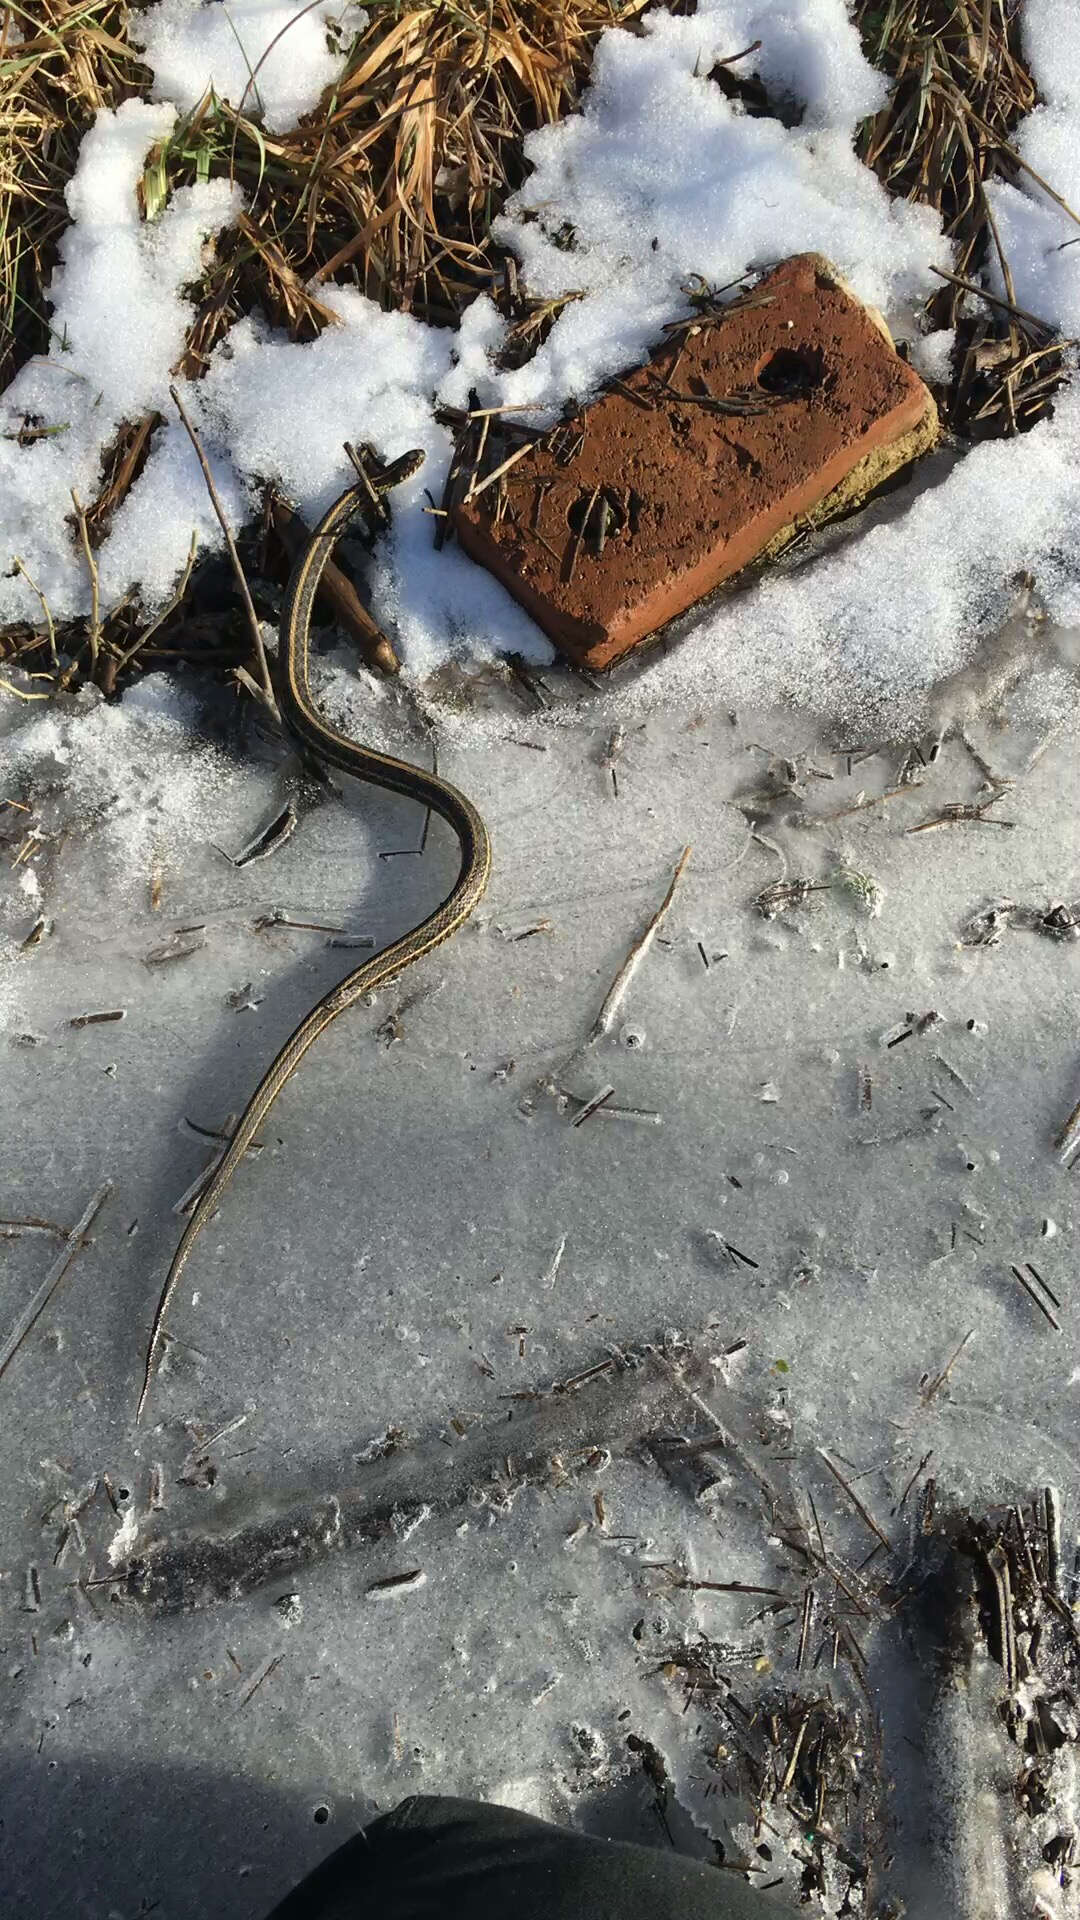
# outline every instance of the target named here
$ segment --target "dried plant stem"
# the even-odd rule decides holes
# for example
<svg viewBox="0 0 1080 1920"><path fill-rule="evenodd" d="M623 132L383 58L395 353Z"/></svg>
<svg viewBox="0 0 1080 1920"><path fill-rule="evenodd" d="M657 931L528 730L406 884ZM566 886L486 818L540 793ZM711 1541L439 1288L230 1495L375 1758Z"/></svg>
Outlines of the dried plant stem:
<svg viewBox="0 0 1080 1920"><path fill-rule="evenodd" d="M112 1189L112 1182L105 1182L97 1191L74 1226L67 1235L64 1246L42 1283L24 1309L0 1351L0 1375L4 1372L16 1352L55 1292L72 1262L85 1243L83 1237Z"/></svg>
<svg viewBox="0 0 1080 1920"><path fill-rule="evenodd" d="M100 618L100 595L98 570L90 544L85 512L74 489L71 489L71 498L76 513L81 543L89 574L91 589L91 612L88 639L91 663L91 675L96 671L101 631Z"/></svg>
<svg viewBox="0 0 1080 1920"><path fill-rule="evenodd" d="M870 1511L857 1494L824 1448L818 1446L817 1452L830 1473L848 1496L854 1507L869 1529L887 1550L892 1551L892 1543Z"/></svg>
<svg viewBox="0 0 1080 1920"><path fill-rule="evenodd" d="M630 949L605 998L586 1040L586 1045L591 1045L608 1032L634 975L652 944L671 906L677 887L692 850L688 844L684 849L675 867L669 887L661 904L640 936Z"/></svg>
<svg viewBox="0 0 1080 1920"><path fill-rule="evenodd" d="M199 436L186 411L176 387L171 385L169 392L190 439L200 465L214 511L222 529L245 607L261 684L256 690L270 710L276 715L278 711L263 640L245 574Z"/></svg>
<svg viewBox="0 0 1080 1920"><path fill-rule="evenodd" d="M17 556L13 556L13 565L16 571L21 574L37 597L40 603L46 624L49 648L52 666L56 669L59 665L56 645L54 623L46 596L37 583L30 574L22 560Z"/></svg>
<svg viewBox="0 0 1080 1920"><path fill-rule="evenodd" d="M1046 333L1052 332L1049 323L1017 305L1013 301L994 294L971 280L931 264L930 271L945 281L1003 311Z"/></svg>
<svg viewBox="0 0 1080 1920"><path fill-rule="evenodd" d="M193 528L187 559L182 575L174 593L165 607L129 648L115 661L114 674L122 670L160 629L183 600L193 568L197 552L197 534Z"/></svg>

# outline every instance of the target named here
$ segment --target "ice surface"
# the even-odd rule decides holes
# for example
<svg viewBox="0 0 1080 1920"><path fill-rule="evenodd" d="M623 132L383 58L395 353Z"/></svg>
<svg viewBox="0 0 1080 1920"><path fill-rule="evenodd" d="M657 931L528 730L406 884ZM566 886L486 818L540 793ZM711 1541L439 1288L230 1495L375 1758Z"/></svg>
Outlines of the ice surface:
<svg viewBox="0 0 1080 1920"><path fill-rule="evenodd" d="M30 806L47 839L14 870L4 917L5 1108L20 1117L5 1154L5 1217L72 1220L105 1177L116 1189L63 1288L0 1382L13 1461L3 1490L8 1753L40 1815L11 1872L39 1901L74 1884L125 1911L122 1887L164 1900L182 1862L186 1915L260 1914L300 1868L375 1806L420 1789L509 1794L557 1817L650 1835L654 1818L626 1730L651 1740L671 1767L677 1808L737 1847L746 1808L718 1802L709 1756L723 1729L659 1672L674 1643L700 1630L770 1663L790 1685L795 1632L752 1598L674 1589L665 1569L783 1588L792 1577L733 1461L719 1462L718 1522L645 1465L620 1461L553 1496L436 1524L192 1619L141 1623L69 1584L92 1564L103 1578L118 1531L204 1526L345 1472L391 1424L433 1441L483 1416L503 1439L508 1393L574 1371L619 1345L679 1327L715 1359L716 1390L781 1437L836 1546L858 1561L869 1543L812 1450L825 1444L885 1516L928 1449L944 1495L986 1499L1056 1476L1075 1512L1078 1341L1069 1311L1055 1336L1011 1279L1010 1261L1030 1257L1067 1301L1076 1209L1051 1143L1077 1093L1071 1017L1080 946L1015 930L990 949L961 946L963 924L989 900L1075 898L1080 848L1066 792L1072 752L1020 727L973 733L976 749L1017 787L996 809L1015 829L965 824L911 837L902 830L979 791L983 775L958 740L893 801L858 808L897 780L896 754L852 764L791 717L699 707L629 725L610 767L619 696L574 695L552 678L553 711L534 717L498 689L439 728L441 765L485 810L496 848L494 883L473 924L402 983L342 1020L305 1062L202 1241L170 1316L171 1339L144 1430L131 1425L147 1323L179 1223L169 1213L209 1151L181 1122L220 1127L299 1014L355 960L316 931L257 925L273 911L382 940L417 918L448 884L452 853L436 823L420 860L416 808L370 791L312 806L282 757L155 679L133 701L9 723L2 790ZM924 1824L908 1653L873 1654L894 1740L901 1859L916 1879ZM353 731L420 759L427 747L395 690L376 690L330 657L319 664L320 694ZM674 904L607 1040L571 1059L688 842L693 852ZM872 920L845 886L765 922L752 901L783 873L827 880L840 866L873 876L884 898ZM31 1233L1 1244L0 1328L9 1327L41 1278L53 1244ZM227 866L291 789L301 808L297 835L268 862ZM51 1504L103 1470L131 1495L114 1514L100 1490L53 1568L65 1523ZM538 1084L551 1078L579 1100L611 1082L610 1106L579 1127ZM417 1566L424 1588L374 1607L368 1585ZM97 1795L126 1808L122 1861L92 1807ZM972 1330L948 1387L927 1404L921 1387ZM150 957L192 926L206 945L164 965ZM72 1016L122 1006L123 1023L72 1029ZM41 1851L71 1808L83 1838ZM304 1618L286 1630L275 1600L298 1591ZM942 1911L937 1884L908 1910L924 1920ZM23 1613L28 1565L37 1567L38 1611ZM56 767L82 769L80 786L56 790ZM18 951L39 912L54 930ZM903 1548L914 1503L888 1525ZM187 737L215 743L185 767ZM156 1463L166 1509L150 1511ZM6 813L11 859L24 830ZM896 1043L930 1009L940 1020Z"/></svg>

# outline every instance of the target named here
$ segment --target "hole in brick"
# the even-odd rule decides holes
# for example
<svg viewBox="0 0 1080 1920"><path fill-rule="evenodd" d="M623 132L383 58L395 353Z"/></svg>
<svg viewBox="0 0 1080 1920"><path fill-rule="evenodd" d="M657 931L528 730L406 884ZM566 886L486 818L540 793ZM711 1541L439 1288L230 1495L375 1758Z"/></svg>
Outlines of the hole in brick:
<svg viewBox="0 0 1080 1920"><path fill-rule="evenodd" d="M592 490L582 491L571 503L567 511L567 523L571 533L597 538L602 528L606 539L623 531L627 524L628 507L626 497L618 489L603 488L594 499ZM630 531L634 531L635 516L632 504L637 495L631 495L630 514Z"/></svg>
<svg viewBox="0 0 1080 1920"><path fill-rule="evenodd" d="M781 348L768 355L758 368L755 376L758 386L768 392L780 395L795 395L809 391L821 383L822 375L821 355L787 348Z"/></svg>

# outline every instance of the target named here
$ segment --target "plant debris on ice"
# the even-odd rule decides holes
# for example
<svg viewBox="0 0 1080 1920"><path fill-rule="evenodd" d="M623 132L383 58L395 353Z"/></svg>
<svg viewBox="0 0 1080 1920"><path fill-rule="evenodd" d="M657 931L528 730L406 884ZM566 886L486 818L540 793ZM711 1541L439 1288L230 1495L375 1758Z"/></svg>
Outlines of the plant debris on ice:
<svg viewBox="0 0 1080 1920"><path fill-rule="evenodd" d="M454 84L471 143L443 172L385 38L447 85L443 13L168 1L131 16L101 0L79 57L122 75L71 149L65 221L31 228L50 268L47 329L1 396L0 1013L6 1151L0 1208L1 1628L12 1911L161 1912L257 1914L372 1813L413 1791L485 1794L591 1829L690 1849L821 1916L1076 1916L1080 1340L1072 1291L1080 1088L1075 777L1080 270L1080 29L1048 0L954 9L924 43L920 9L720 0L689 13L579 10L558 63L533 17L482 9ZM911 484L745 591L697 611L667 646L602 686L571 678L518 606L433 529L462 414L502 406L545 426L601 389L699 300L809 246L827 253L950 403L953 440ZM268 483L310 520L350 481L343 441L428 454L361 566L403 661L399 680L366 675L329 631L316 639L315 692L337 726L453 778L490 822L496 862L490 893L456 941L334 1027L269 1117L177 1291L148 1425L131 1424L150 1317L177 1233L282 1036L362 949L414 925L453 876L447 839L404 797L324 782L229 676L252 668L203 474L168 393L172 383L202 438L222 505L252 565L259 632L273 648L274 570L258 564ZM990 45L1010 87L985 180L955 164L941 105L974 62L967 113L986 117ZM59 87L55 41L9 10L0 57L5 83ZM428 225L350 199L349 138L408 183ZM913 199L897 127L924 141L940 204ZM318 225L329 200L366 247L354 277ZM286 246L308 219L324 274L298 275ZM185 1575L188 1612L156 1603L169 1566ZM299 154L308 201L279 200Z"/></svg>

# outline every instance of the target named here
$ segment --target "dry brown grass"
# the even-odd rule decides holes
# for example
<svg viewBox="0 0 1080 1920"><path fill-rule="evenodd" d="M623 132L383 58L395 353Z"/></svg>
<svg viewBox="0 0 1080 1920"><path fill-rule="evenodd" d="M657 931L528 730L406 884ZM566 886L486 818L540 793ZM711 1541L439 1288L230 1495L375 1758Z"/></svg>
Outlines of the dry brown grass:
<svg viewBox="0 0 1080 1920"><path fill-rule="evenodd" d="M308 337L328 322L317 288L322 280L349 280L382 304L447 324L498 271L489 224L523 176L522 140L530 130L557 118L573 106L601 31L640 12L646 0L439 0L415 6L400 0L372 0L367 27L350 49L342 79L298 129L281 136L264 133L250 113L255 96L232 106L209 94L149 159L143 183L144 210L152 219L180 183L222 176L238 179L248 198L247 213L219 242L216 261L197 292L198 311L184 371L195 372L235 316L258 306L296 338ZM150 77L128 39L130 12L123 0L35 0L33 13L0 3L0 260L0 386L49 338L44 296L67 215L63 189L74 168L80 138L98 110L146 89Z"/></svg>
<svg viewBox="0 0 1080 1920"><path fill-rule="evenodd" d="M235 318L258 307L298 340L333 322L320 286L348 282L384 305L450 325L480 289L497 290L514 325L507 353L520 360L534 350L559 309L520 299L513 268L491 241L491 221L525 175L524 136L575 106L600 32L614 24L632 25L645 0L371 0L367 25L350 49L339 81L302 125L284 136L262 132L247 100L228 105L210 93L150 157L141 183L144 213L153 220L178 185L214 177L236 178L246 193L246 212L222 236L193 296L196 312L179 370L196 377ZM990 178L1017 178L1023 168L1010 137L1037 97L1022 55L1013 0L860 0L855 10L870 57L895 80L889 103L860 133L860 150L891 191L938 207L959 251L960 281L969 281L997 251L1007 299L973 305L960 283L947 283L928 305L932 325L958 325L960 348L944 410L954 430L970 437L1019 431L1044 415L1064 374L1063 345L1047 325L1017 309L984 188ZM127 0L0 0L0 387L50 339L45 293L68 216L64 195L82 136L97 111L147 90L150 76L130 42ZM131 607L105 620L93 663L84 649L75 674L92 670L104 688L175 647L179 623L187 645L203 626L218 661L229 627L199 614L197 572L187 599L143 651ZM95 548L146 457L157 415L132 420L105 455L95 499L86 502L86 540ZM50 673L52 638L26 629L0 637L0 654Z"/></svg>
<svg viewBox="0 0 1080 1920"><path fill-rule="evenodd" d="M318 293L321 282L350 282L385 306L451 325L478 290L503 284L516 347L524 353L539 340L556 312L518 299L511 263L502 263L490 237L491 221L524 175L523 138L574 106L600 32L642 10L642 0L437 0L370 0L368 25L350 49L340 81L296 130L280 136L263 132L245 101L229 105L210 93L148 158L141 186L144 215L153 220L178 185L216 177L235 178L246 192L246 211L220 238L200 284L191 290L196 310L179 370L197 378L216 343L238 316L258 307L295 339L309 338L334 318ZM51 332L45 294L68 217L64 191L76 164L79 142L97 111L148 89L150 76L129 40L131 13L124 0L34 0L33 10L0 2L0 388L32 354L46 350ZM93 662L83 653L76 672L111 690L118 676L169 656L180 620L194 636L190 598L148 647L139 647L134 611L124 607L105 623ZM145 459L157 416L148 414L125 427L104 457L96 498L86 505L86 537L95 548ZM0 655L50 674L53 644L46 633L21 628L0 637ZM217 662L222 636L206 631Z"/></svg>
<svg viewBox="0 0 1080 1920"><path fill-rule="evenodd" d="M957 247L957 272L928 303L928 318L934 327L959 327L960 345L945 409L952 429L972 437L1010 435L1031 426L1045 414L1065 374L1064 347L1048 324L1016 307L1012 277L985 189L988 180L1020 180L1027 171L1011 140L1014 129L1039 101L1036 86L1022 56L1019 9L1012 0L891 0L884 6L861 0L854 10L869 58L891 76L894 86L885 108L862 128L858 150L892 193L931 205L942 214L944 230ZM1006 301L985 302L977 320L969 316L971 280L993 257L999 265Z"/></svg>
<svg viewBox="0 0 1080 1920"><path fill-rule="evenodd" d="M223 246L204 293L188 371L194 371L234 316L257 304L298 339L318 331L329 319L318 292L321 282L349 280L379 303L439 323L455 323L464 305L498 276L498 258L490 237L490 223L524 175L522 143L529 130L558 118L574 104L600 32L640 10L646 0L576 0L557 8L538 0L440 0L436 5L380 5L375 1L367 28L353 46L343 78L303 125L283 137L264 134L252 119L209 96L151 160L146 174L148 207L181 182L220 175L238 179L248 195L248 211Z"/></svg>

